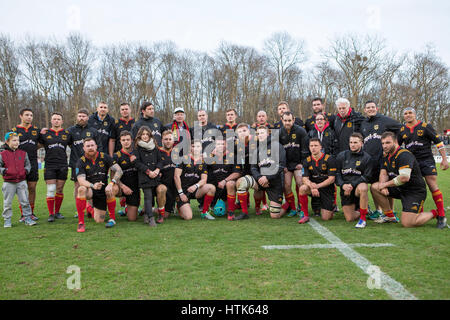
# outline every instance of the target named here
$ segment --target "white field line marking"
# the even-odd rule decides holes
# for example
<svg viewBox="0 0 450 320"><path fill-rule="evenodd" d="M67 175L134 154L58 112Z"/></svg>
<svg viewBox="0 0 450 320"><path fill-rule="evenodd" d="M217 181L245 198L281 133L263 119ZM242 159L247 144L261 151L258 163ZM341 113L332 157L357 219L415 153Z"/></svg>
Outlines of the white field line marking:
<svg viewBox="0 0 450 320"><path fill-rule="evenodd" d="M337 248L343 255L358 266L363 271L370 276L373 275L368 271L374 268L371 262L351 248L329 230L321 225L314 219L310 217L310 226L332 244L340 244ZM381 287L387 292L387 294L396 300L417 300L417 298L408 291L399 283L380 270Z"/></svg>
<svg viewBox="0 0 450 320"><path fill-rule="evenodd" d="M360 243L356 243L354 244L322 244L300 245L275 245L261 246L265 249L268 250L279 249L277 250L298 249L333 249L349 247L351 248L358 247L388 247L395 246L394 244L386 243L374 243L370 244Z"/></svg>

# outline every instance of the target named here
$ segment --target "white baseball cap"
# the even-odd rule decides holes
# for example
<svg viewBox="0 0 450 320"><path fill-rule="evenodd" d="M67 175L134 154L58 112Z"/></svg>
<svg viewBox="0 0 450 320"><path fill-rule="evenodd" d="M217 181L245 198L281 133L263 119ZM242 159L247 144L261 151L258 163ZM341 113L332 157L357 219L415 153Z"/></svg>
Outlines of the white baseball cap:
<svg viewBox="0 0 450 320"><path fill-rule="evenodd" d="M180 107L179 107L174 110L174 114L180 112L181 112L185 113L184 109Z"/></svg>

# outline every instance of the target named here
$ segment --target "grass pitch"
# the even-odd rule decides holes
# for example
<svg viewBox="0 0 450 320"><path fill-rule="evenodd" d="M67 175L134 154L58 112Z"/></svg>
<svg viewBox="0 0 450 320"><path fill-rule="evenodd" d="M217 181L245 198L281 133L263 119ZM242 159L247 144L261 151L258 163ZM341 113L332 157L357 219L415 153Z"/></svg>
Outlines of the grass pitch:
<svg viewBox="0 0 450 320"><path fill-rule="evenodd" d="M299 225L296 218L270 219L267 213L257 217L252 207L249 220L228 222L224 216L212 221L201 221L196 201L191 202L195 212L193 221L184 221L174 216L152 229L143 224L141 216L137 222L130 222L119 216L117 226L107 230L103 224L97 224L91 219L87 219L85 234L76 233L75 205L73 198L73 183L69 180L65 187L65 199L60 212L67 217L51 224L47 222L46 194L45 184L41 175L35 211L40 218L37 226L29 227L19 223L19 212L15 201L12 229L5 229L0 225L0 299L387 299L392 299L383 289L368 289L366 274L336 249L319 249L263 250L263 245L294 245L325 244L329 242L308 225ZM450 299L450 266L449 229L437 230L434 219L421 228L407 229L398 224L379 225L369 220L366 230L354 229L355 223L346 223L342 213L337 213L331 222L317 221L346 243L393 243L393 247L368 248L364 247L353 248L419 299ZM450 172L439 171L438 179L446 206L450 206ZM68 266L78 266L81 270L81 289L69 290L66 281L72 274L67 273ZM428 211L436 206L429 193L424 208ZM400 211L400 202L396 200L396 211Z"/></svg>

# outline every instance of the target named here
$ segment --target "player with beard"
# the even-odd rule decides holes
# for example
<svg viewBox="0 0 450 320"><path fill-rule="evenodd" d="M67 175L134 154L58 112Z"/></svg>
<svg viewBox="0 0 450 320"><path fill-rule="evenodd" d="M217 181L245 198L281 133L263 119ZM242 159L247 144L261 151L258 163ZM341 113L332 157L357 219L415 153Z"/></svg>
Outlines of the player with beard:
<svg viewBox="0 0 450 320"><path fill-rule="evenodd" d="M201 219L216 220L208 212L210 205L214 199L216 188L212 185L207 183L207 177L208 173L206 165L202 158L202 142L197 140L192 140L190 155L183 155L183 162L176 166L174 174L174 180L178 195L177 199L177 203L179 214L184 220L191 220L193 216L190 204L190 199L198 199L204 197L204 202L201 215Z"/></svg>
<svg viewBox="0 0 450 320"><path fill-rule="evenodd" d="M109 149L109 141L113 128L115 120L112 116L109 115L109 110L108 105L104 102L100 102L95 113L90 116L88 122L88 126L97 130L98 134L96 139L98 144L98 151L110 154L114 151Z"/></svg>
<svg viewBox="0 0 450 320"><path fill-rule="evenodd" d="M287 102L285 101L280 101L278 104L277 109L277 113L280 118L280 121L274 124L273 127L273 128L277 129L281 129L283 127L283 123L282 118L283 114L287 112L291 112L290 108ZM294 124L296 125L304 128L304 126L305 126L303 122L299 117L295 117L295 121Z"/></svg>
<svg viewBox="0 0 450 320"><path fill-rule="evenodd" d="M32 211L31 218L34 222L39 218L34 213L34 209L36 194L36 186L39 178L37 150L42 147L39 143L39 139L40 129L32 124L33 120L33 111L29 108L24 108L20 110L19 115L21 123L10 130L19 136L20 143L19 148L27 153L31 165L31 169L27 174L26 178L29 195L29 201ZM20 222L24 222L24 217L22 213L22 208L20 204L19 207L21 214Z"/></svg>
<svg viewBox="0 0 450 320"><path fill-rule="evenodd" d="M261 126L257 128L258 144L258 149L255 156L256 164L251 164L251 175L247 175L240 178L237 183L237 193L243 195L248 194L248 190L252 187L255 191L255 199L261 199L264 190L267 193L270 203L269 207L271 218L277 219L282 217L281 208L283 197L284 176L283 172L286 165L286 154L282 145L277 141L269 136L269 127ZM234 220L249 219L248 212L244 211L244 204L248 203L245 196L239 199L243 210L243 212Z"/></svg>
<svg viewBox="0 0 450 320"><path fill-rule="evenodd" d="M308 204L308 195L318 199L322 220L332 220L334 212L335 178L337 170L336 160L333 156L323 153L323 147L319 138L311 138L309 141L309 148L311 155L306 158L303 163L304 172L303 179L303 184L300 188L300 195L299 195L304 215L297 223L303 224L309 221ZM322 116L321 114L316 117Z"/></svg>
<svg viewBox="0 0 450 320"><path fill-rule="evenodd" d="M324 116L326 123L327 121L332 129L335 119L336 116L330 113L326 113L322 98L317 97L312 100L312 105L313 115L307 118L305 122L305 126L304 126L307 131L308 132L315 129L315 124L317 124L316 117L318 114L322 114Z"/></svg>
<svg viewBox="0 0 450 320"><path fill-rule="evenodd" d="M119 140L121 149L113 154L113 159L121 168L123 173L119 182L117 183L119 190L116 196L125 199L126 209L126 214L129 221L137 221L138 209L140 201L140 193L138 176L138 172L136 166L136 157L133 146L133 141L131 133L125 130L120 133Z"/></svg>
<svg viewBox="0 0 450 320"><path fill-rule="evenodd" d="M362 150L363 144L363 139L361 133L353 133L349 139L349 144L350 150L346 150L339 153L336 159L337 167L336 183L341 189L341 201L345 218L347 222L351 222L360 218L355 228L365 228L366 224L366 217L368 210L368 182L372 174L371 163L371 158L367 153ZM357 204L359 208L359 213L355 209Z"/></svg>
<svg viewBox="0 0 450 320"><path fill-rule="evenodd" d="M374 183L378 181L383 154L381 142L381 135L388 130L397 134L401 128L401 124L397 121L378 112L378 108L374 101L370 100L366 102L364 110L366 117L361 124L360 131L364 139L364 145L363 150L369 154L372 158L372 176L369 183ZM378 204L375 202L376 211L369 212L368 218L374 220L380 216L381 212Z"/></svg>
<svg viewBox="0 0 450 320"><path fill-rule="evenodd" d="M51 114L51 128L44 134L41 133L39 138L40 142L45 148L45 162L44 177L47 187L47 193L46 198L49 215L48 222L53 222L57 219L64 219L64 216L59 212L63 201L64 196L63 191L65 183L67 179L68 167L66 147L72 143L72 138L68 130L62 129L63 117L61 113L55 112Z"/></svg>
<svg viewBox="0 0 450 320"><path fill-rule="evenodd" d="M445 147L441 138L430 124L417 120L416 113L413 108L406 108L404 111L404 118L406 123L401 127L399 135L399 145L404 143L406 148L415 156L419 164L421 173L425 180L432 195L434 201L437 207L438 217L437 227L441 229L445 228L446 224L443 195L437 183L437 175L436 166L431 147L433 142L443 158L439 168L446 171L449 167L445 150Z"/></svg>
<svg viewBox="0 0 450 320"><path fill-rule="evenodd" d="M76 120L76 124L73 126L68 128L69 133L71 137L71 143L68 145L71 149L69 161L69 166L71 169L71 179L74 183L74 198L77 198L79 184L76 175L76 166L79 159L84 155L83 144L84 139L89 138L97 139L98 133L96 129L88 127L89 112L85 109L80 109L77 114ZM87 203L87 208L88 216L93 217L93 208L90 203Z"/></svg>
<svg viewBox="0 0 450 320"><path fill-rule="evenodd" d="M76 167L76 172L79 185L76 203L79 223L78 224L77 232L85 232L84 212L86 208L86 201L92 198L94 210L94 220L98 223L103 223L108 209L110 218L105 226L109 228L113 227L116 223L115 218L115 213L116 201L115 197L119 191L118 184L122 175L122 169L108 154L97 151L97 144L93 138L85 138L83 146L85 154L79 160ZM108 173L110 169L114 172L113 178L108 185Z"/></svg>
<svg viewBox="0 0 450 320"><path fill-rule="evenodd" d="M119 110L121 117L114 122L111 133L109 141L109 150L111 158L115 152L120 151L121 147L120 142L120 135L122 131L126 131L130 132L135 122L131 115L131 109L128 103L122 103L119 108Z"/></svg>
<svg viewBox="0 0 450 320"><path fill-rule="evenodd" d="M436 209L429 212L423 212L423 205L427 194L426 185L423 179L420 169L420 165L412 153L406 149L400 147L397 141L395 134L391 132L384 132L381 138L382 145L385 155L380 172L380 181L373 184L372 187L373 194L382 208L384 213L383 222L396 222L388 197L401 199L402 205L401 223L405 227L416 227L424 224L433 218L439 219L439 213ZM446 217L437 222L446 225Z"/></svg>
<svg viewBox="0 0 450 320"><path fill-rule="evenodd" d="M295 196L292 191L292 179L294 178L298 190L302 183L302 163L308 154L306 146L308 140L306 130L302 127L298 126L294 124L294 116L289 110L282 115L283 125L280 130L279 140L286 153L286 167L284 170L284 193L286 201L282 208L284 210L282 214L290 208L290 212L288 216L293 216L297 215L295 203ZM297 191L298 202L300 200L300 196Z"/></svg>

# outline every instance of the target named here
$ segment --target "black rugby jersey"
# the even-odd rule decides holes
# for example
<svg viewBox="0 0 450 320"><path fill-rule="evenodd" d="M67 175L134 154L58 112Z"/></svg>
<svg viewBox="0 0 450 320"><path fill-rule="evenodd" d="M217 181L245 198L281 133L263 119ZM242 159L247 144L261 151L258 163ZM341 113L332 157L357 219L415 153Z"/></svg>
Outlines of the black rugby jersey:
<svg viewBox="0 0 450 320"><path fill-rule="evenodd" d="M108 154L101 152L97 152L95 159L91 160L84 156L83 156L78 160L76 168L76 173L77 177L83 174L86 176L86 180L93 184L98 182L102 182L106 185L108 182L108 174L109 168L113 166L116 162Z"/></svg>
<svg viewBox="0 0 450 320"><path fill-rule="evenodd" d="M67 166L68 162L66 149L68 145L72 143L72 138L68 130L62 129L57 131L50 129L44 134L40 134L39 141L44 146L45 150L45 167L51 166L55 167L63 166Z"/></svg>
<svg viewBox="0 0 450 320"><path fill-rule="evenodd" d="M236 130L238 124L236 123L233 125L232 126L227 123L225 125L221 125L217 126L218 128L222 133L223 137L227 144L230 140L230 143L234 143L237 138L235 134L235 130ZM230 136L230 138L227 138L227 132Z"/></svg>
<svg viewBox="0 0 450 320"><path fill-rule="evenodd" d="M208 183L214 184L216 186L221 181L227 178L230 174L235 173L241 173L241 167L235 164L235 157L233 152L223 156L220 162L223 163L216 163L216 160L211 164L207 166L208 172ZM227 159L227 155L232 160L228 161ZM215 156L211 155L211 158Z"/></svg>
<svg viewBox="0 0 450 320"><path fill-rule="evenodd" d="M87 126L87 125L83 127L77 124L68 129L71 136L71 144L69 145L71 149L69 164L70 167L75 168L76 164L80 157L84 155L83 144L84 139L89 138L94 138L98 145L97 137L98 135L96 130Z"/></svg>
<svg viewBox="0 0 450 320"><path fill-rule="evenodd" d="M98 111L90 116L88 122L88 126L97 130L98 134L97 139L98 151L108 153L109 140L115 120L113 117L108 114L106 116L103 120L100 120L98 116Z"/></svg>
<svg viewBox="0 0 450 320"><path fill-rule="evenodd" d="M18 134L20 143L19 148L27 153L29 158L30 162L33 162L37 160L37 154L39 139L40 129L36 126L31 125L30 127L26 128L22 126L18 125L10 130Z"/></svg>
<svg viewBox="0 0 450 320"><path fill-rule="evenodd" d="M311 182L316 183L321 183L326 180L327 180L329 176L336 176L337 166L335 158L327 154L322 153L322 156L318 159L315 160L313 156L309 156L303 161L303 165L304 171L303 177L308 177Z"/></svg>
<svg viewBox="0 0 450 320"><path fill-rule="evenodd" d="M241 143L239 139L236 139L234 152L235 154L235 160L236 168L239 169L242 176L251 175L251 171L250 154L255 154L257 147L257 143L255 138L252 138L252 141L248 142L247 144ZM256 162L256 157L255 160Z"/></svg>
<svg viewBox="0 0 450 320"><path fill-rule="evenodd" d="M207 166L203 161L195 163L193 157L187 156L183 156L187 162L188 157L190 157L190 163L187 164L183 162L176 167L182 170L181 179L181 184L183 191L187 190L190 186L194 185L200 181L202 173L208 175Z"/></svg>
<svg viewBox="0 0 450 320"><path fill-rule="evenodd" d="M138 188L138 173L137 169L135 165L136 159L133 161L131 161L131 156L134 155L134 150L130 153L122 149L114 154L113 157L114 162L118 164L122 168L123 174L120 181L126 185L131 188Z"/></svg>
<svg viewBox="0 0 450 320"><path fill-rule="evenodd" d="M400 132L398 138L399 145L402 145L403 142L406 148L415 156L417 160L421 161L422 160L433 159L433 154L431 149L432 141L435 145L442 143L442 139L436 132L433 127L429 124L419 121L416 125L411 128L406 124L401 127Z"/></svg>
<svg viewBox="0 0 450 320"><path fill-rule="evenodd" d="M134 125L135 121L135 119L131 118L127 121L122 118L115 120L114 124L113 124L110 137L111 139L115 139L115 143L114 152L120 151L122 147L121 143L120 142L120 135L122 131L127 131L131 133L132 126Z"/></svg>
<svg viewBox="0 0 450 320"><path fill-rule="evenodd" d="M294 124L303 128L304 128L305 124L304 123L300 118L296 117L295 116ZM281 129L283 126L282 120L279 121L273 125L273 129Z"/></svg>
<svg viewBox="0 0 450 320"><path fill-rule="evenodd" d="M405 168L413 169L411 170L410 180L406 183L398 187L401 191L406 193L409 192L419 191L421 192L426 191L426 185L422 176L419 165L417 160L411 152L404 148L398 147L394 153L383 158L383 163L381 169L385 169L387 171L390 181L399 175L399 170Z"/></svg>
<svg viewBox="0 0 450 320"><path fill-rule="evenodd" d="M174 173L176 165L173 162L171 153L173 149L167 150L163 148L159 148L161 155L162 168L160 170L161 175L160 179L161 183L162 183L167 186L171 186L174 185ZM175 159L179 156L174 155Z"/></svg>
<svg viewBox="0 0 450 320"><path fill-rule="evenodd" d="M336 185L341 186L345 184L351 184L355 189L359 183L368 183L372 175L372 161L370 155L363 151L357 152L353 152L350 150L345 150L338 154L336 158L337 168Z"/></svg>
<svg viewBox="0 0 450 320"><path fill-rule="evenodd" d="M299 126L294 125L289 132L283 127L281 127L279 139L281 145L283 146L286 153L286 165L289 171L295 170L295 168L298 164L302 164L303 159L309 154L308 149L306 145L308 140L307 133L305 129Z"/></svg>

